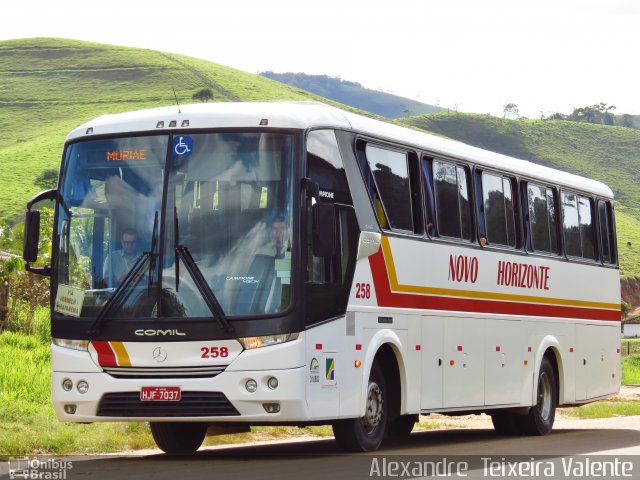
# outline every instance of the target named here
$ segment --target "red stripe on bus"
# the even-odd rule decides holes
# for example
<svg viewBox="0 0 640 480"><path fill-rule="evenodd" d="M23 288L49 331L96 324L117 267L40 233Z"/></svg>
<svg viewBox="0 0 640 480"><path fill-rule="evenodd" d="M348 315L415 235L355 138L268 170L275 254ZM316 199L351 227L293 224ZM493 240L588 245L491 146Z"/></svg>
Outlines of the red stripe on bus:
<svg viewBox="0 0 640 480"><path fill-rule="evenodd" d="M105 341L93 341L92 344L96 351L98 355L98 362L100 366L109 366L107 367L117 366L116 356L109 342Z"/></svg>
<svg viewBox="0 0 640 480"><path fill-rule="evenodd" d="M376 294L379 306L401 308L427 309L432 310L471 312L528 316L555 317L594 320L620 321L620 315L618 311L592 308L537 304L464 298L434 296L400 293L391 291L386 264L381 248L377 253L369 257Z"/></svg>

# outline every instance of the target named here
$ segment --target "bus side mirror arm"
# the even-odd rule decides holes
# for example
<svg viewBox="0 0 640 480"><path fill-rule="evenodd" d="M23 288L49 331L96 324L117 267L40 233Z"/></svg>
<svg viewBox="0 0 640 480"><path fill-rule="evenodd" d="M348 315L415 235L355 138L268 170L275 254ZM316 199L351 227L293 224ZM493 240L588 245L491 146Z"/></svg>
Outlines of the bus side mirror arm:
<svg viewBox="0 0 640 480"><path fill-rule="evenodd" d="M23 239L23 258L26 262L25 269L30 272L45 276L51 276L51 270L50 266L36 267L30 265L37 260L40 235L40 212L37 210L32 210L32 207L39 202L49 200L58 201L58 192L54 189L41 192L32 198L27 204L27 210L25 214L25 221Z"/></svg>
<svg viewBox="0 0 640 480"><path fill-rule="evenodd" d="M318 183L314 181L307 177L302 179L301 184L303 190L306 191L307 195L317 201L319 198L319 187Z"/></svg>

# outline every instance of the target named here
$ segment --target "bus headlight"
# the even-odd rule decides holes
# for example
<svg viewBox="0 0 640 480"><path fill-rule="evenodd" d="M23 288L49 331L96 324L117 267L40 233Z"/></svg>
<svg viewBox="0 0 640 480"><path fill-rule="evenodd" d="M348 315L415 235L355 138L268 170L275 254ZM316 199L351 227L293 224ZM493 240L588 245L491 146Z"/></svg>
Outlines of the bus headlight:
<svg viewBox="0 0 640 480"><path fill-rule="evenodd" d="M85 394L89 390L89 386L87 382L83 380L82 380L77 383L77 389L80 394Z"/></svg>
<svg viewBox="0 0 640 480"><path fill-rule="evenodd" d="M238 339L246 350L284 343L297 339L299 334L297 333L292 333L290 334L269 335L265 336L251 337L240 338Z"/></svg>
<svg viewBox="0 0 640 480"><path fill-rule="evenodd" d="M66 348L82 351L88 351L89 340L81 340L63 339L53 338L52 341L54 345Z"/></svg>
<svg viewBox="0 0 640 480"><path fill-rule="evenodd" d="M250 379L246 381L245 386L246 390L250 393L252 393L256 392L258 386L256 381L254 379Z"/></svg>

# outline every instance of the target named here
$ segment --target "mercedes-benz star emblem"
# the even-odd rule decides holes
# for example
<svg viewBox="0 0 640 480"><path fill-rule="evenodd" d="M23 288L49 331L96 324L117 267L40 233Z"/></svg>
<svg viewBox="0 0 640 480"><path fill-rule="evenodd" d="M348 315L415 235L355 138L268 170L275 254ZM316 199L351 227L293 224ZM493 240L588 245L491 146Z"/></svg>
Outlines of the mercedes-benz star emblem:
<svg viewBox="0 0 640 480"><path fill-rule="evenodd" d="M156 362L162 362L166 360L167 356L167 352L164 348L160 347L156 347L153 351L153 357Z"/></svg>

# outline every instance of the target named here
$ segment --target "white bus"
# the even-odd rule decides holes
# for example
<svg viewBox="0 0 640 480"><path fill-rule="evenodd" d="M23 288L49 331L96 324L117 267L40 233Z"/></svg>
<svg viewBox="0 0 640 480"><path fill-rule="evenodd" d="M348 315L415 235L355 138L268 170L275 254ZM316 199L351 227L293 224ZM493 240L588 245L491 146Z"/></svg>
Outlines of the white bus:
<svg viewBox="0 0 640 480"><path fill-rule="evenodd" d="M584 404L617 392L620 384L620 294L612 191L602 183L325 106L311 103L223 103L164 108L99 117L72 131L66 140L58 189L41 193L28 203L24 254L29 269L51 277L52 365L53 404L60 421L148 421L159 448L170 453L195 452L207 434L255 425L332 425L338 445L349 451L375 451L387 435L408 435L421 413L488 413L499 435L544 435L551 431L557 406ZM56 201L52 265L35 268L40 218L37 206L42 200Z"/></svg>

